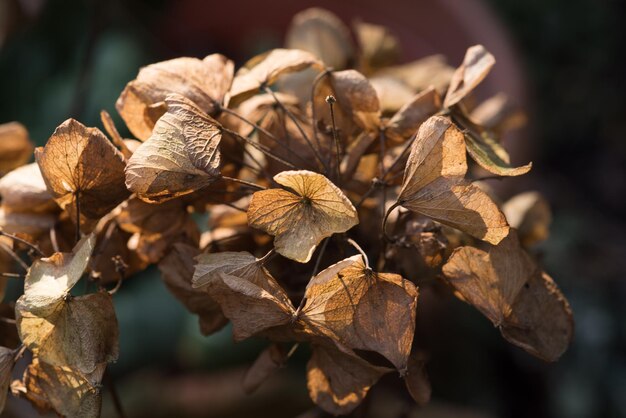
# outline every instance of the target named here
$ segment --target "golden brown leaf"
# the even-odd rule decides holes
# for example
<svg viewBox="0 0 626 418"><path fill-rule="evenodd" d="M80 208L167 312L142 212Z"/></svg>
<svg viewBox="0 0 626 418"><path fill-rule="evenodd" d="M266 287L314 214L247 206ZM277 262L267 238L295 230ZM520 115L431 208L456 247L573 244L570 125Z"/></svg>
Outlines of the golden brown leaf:
<svg viewBox="0 0 626 418"><path fill-rule="evenodd" d="M96 242L95 235L91 234L82 238L76 245L71 253L56 253L50 257L35 260L29 270L24 282L24 294L21 298L21 304L28 310L35 314L47 315L52 312L58 303L68 296L70 291L82 276L87 267Z"/></svg>
<svg viewBox="0 0 626 418"><path fill-rule="evenodd" d="M234 107L258 92L261 87L272 85L282 75L301 71L308 68L323 69L324 65L319 59L309 52L295 49L275 49L250 59L237 73L232 83L232 86L229 92L229 106Z"/></svg>
<svg viewBox="0 0 626 418"><path fill-rule="evenodd" d="M302 310L300 318L315 333L321 333L349 349L374 351L384 356L401 372L405 372L414 336L416 306L418 294L416 287L410 282L395 274L374 272L364 264L361 256L353 256L327 268L311 279L305 293L306 302Z"/></svg>
<svg viewBox="0 0 626 418"><path fill-rule="evenodd" d="M35 358L25 371L22 382L14 382L11 389L14 393L27 399L41 412L53 410L59 415L69 418L96 418L100 416L102 397L100 389L104 366L99 366L93 373L86 375L66 367L55 367Z"/></svg>
<svg viewBox="0 0 626 418"><path fill-rule="evenodd" d="M269 329L290 323L295 311L284 291L269 274L261 276L262 280L256 284L247 279L220 272L220 281L212 283L206 288L209 294L221 307L224 314L233 323L233 338L238 342Z"/></svg>
<svg viewBox="0 0 626 418"><path fill-rule="evenodd" d="M409 361L407 374L404 377L404 381L408 391L411 396L418 405L423 406L429 402L432 390L425 368L426 358L425 360L425 355L419 352L415 352L410 356Z"/></svg>
<svg viewBox="0 0 626 418"><path fill-rule="evenodd" d="M448 91L444 100L444 106L448 108L456 104L472 92L477 85L485 78L495 63L495 58L481 45L476 45L468 48L462 65L456 69L452 77Z"/></svg>
<svg viewBox="0 0 626 418"><path fill-rule="evenodd" d="M0 176L26 163L30 158L33 149L33 145L29 138L28 132L24 126L18 122L8 122L10 123L0 124Z"/></svg>
<svg viewBox="0 0 626 418"><path fill-rule="evenodd" d="M441 55L432 55L409 63L396 66L387 67L376 72L375 76L388 76L401 81L412 88L416 92L420 92L432 86L440 93L444 93L454 72L454 68L450 67L447 63L445 57Z"/></svg>
<svg viewBox="0 0 626 418"><path fill-rule="evenodd" d="M386 124L385 135L390 141L392 145L401 144L417 132L420 126L431 116L438 112L441 106L441 98L433 86L416 95L401 108Z"/></svg>
<svg viewBox="0 0 626 418"><path fill-rule="evenodd" d="M117 219L119 225L122 230L133 234L128 242L128 247L133 251L144 261L150 263L157 263L167 252L171 246L177 242L185 242L191 244L197 244L199 239L199 230L187 209L187 204L181 199L170 200L163 203L155 204L147 203L137 198L133 197L123 204Z"/></svg>
<svg viewBox="0 0 626 418"><path fill-rule="evenodd" d="M209 185L219 177L220 156L219 147L221 139L221 126L192 102L179 95L170 95L165 98L168 110L157 122L150 138L135 151L129 160L126 169L126 186L141 199L150 202L160 202L193 192Z"/></svg>
<svg viewBox="0 0 626 418"><path fill-rule="evenodd" d="M6 210L35 213L52 211L56 206L51 195L47 188L37 163L32 163L20 167L13 170L0 179L0 195L2 198L2 205Z"/></svg>
<svg viewBox="0 0 626 418"><path fill-rule="evenodd" d="M404 176L402 189L397 202L404 207L491 243L496 244L508 235L509 228L504 216L488 195L476 186L464 179L467 167L463 134L446 117L434 116L421 125L411 149Z"/></svg>
<svg viewBox="0 0 626 418"><path fill-rule="evenodd" d="M49 312L43 315L39 312L30 310L28 305L21 297L16 304L16 318L21 340L33 353L49 364L61 367L69 367L83 373L92 373L99 364L118 360L118 327L111 296L105 291L87 295L62 299L52 306L48 306Z"/></svg>
<svg viewBox="0 0 626 418"><path fill-rule="evenodd" d="M274 176L274 181L292 191L280 189L273 189L256 192L253 196L248 209L248 221L250 226L261 229L275 237L274 245L277 252L286 257L302 263L309 261L315 248L323 238L348 230L358 223L358 216L356 210L342 191L323 175L305 170L299 171L285 171Z"/></svg>
<svg viewBox="0 0 626 418"><path fill-rule="evenodd" d="M139 144L137 146L141 144L141 142L132 139L124 140L119 133L112 118L109 113L105 110L101 110L100 114L101 120L106 132L108 133L111 138L112 142L119 148L123 156L127 159L131 156L135 149L130 149L126 141L129 141L129 143L137 142Z"/></svg>
<svg viewBox="0 0 626 418"><path fill-rule="evenodd" d="M328 10L317 8L310 8L296 14L293 18L286 36L286 47L292 49L298 49L310 52L321 59L327 67L342 70L353 60L354 48L349 30L339 18Z"/></svg>
<svg viewBox="0 0 626 418"><path fill-rule="evenodd" d="M326 101L327 96L332 95L336 100L334 107L336 124L343 136L350 137L356 129L361 129L377 131L380 125L380 104L376 90L364 75L355 70L345 70L331 73L318 83L315 93L314 102L317 119L322 121L326 126L331 126L332 122L329 105Z"/></svg>
<svg viewBox="0 0 626 418"><path fill-rule="evenodd" d="M443 271L448 280L467 302L474 306L490 319L508 341L547 361L556 361L567 348L573 333L573 317L567 301L551 278L540 270L521 247L516 233L512 230L507 238L487 252L471 247L461 247L455 251L444 266Z"/></svg>
<svg viewBox="0 0 626 418"><path fill-rule="evenodd" d="M15 361L15 352L11 349L4 347L0 347L0 414L3 412L5 405L9 387L11 381L12 371Z"/></svg>
<svg viewBox="0 0 626 418"><path fill-rule="evenodd" d="M220 306L203 290L192 288L192 279L194 272L195 257L200 254L200 250L187 244L178 243L173 246L172 250L166 257L162 259L158 266L167 287L180 302L191 312L198 315L200 328L203 335L209 335L221 329L228 321L222 313Z"/></svg>
<svg viewBox="0 0 626 418"><path fill-rule="evenodd" d="M526 122L526 115L514 105L506 94L502 93L498 93L483 102L471 111L471 120L477 124L487 129L500 134L504 132L522 127Z"/></svg>
<svg viewBox="0 0 626 418"><path fill-rule="evenodd" d="M502 208L509 224L517 230L523 245L527 247L545 240L549 235L549 229L552 219L551 211L548 203L540 193L531 191L519 194L514 196L505 203Z"/></svg>
<svg viewBox="0 0 626 418"><path fill-rule="evenodd" d="M145 67L140 70L135 80L129 82L115 104L118 111L135 137L145 141L150 135L157 121L168 108L163 105L168 94L176 93L195 103L203 112L214 114L219 108L227 91L230 87L233 77L234 66L232 62L220 54L212 54L202 60L195 58L183 57L157 63Z"/></svg>
<svg viewBox="0 0 626 418"><path fill-rule="evenodd" d="M314 345L312 356L307 365L307 385L310 396L314 403L327 412L336 415L344 415L350 413L362 402L370 388L379 380L381 376L390 371L390 369L373 366L356 356L349 355L336 349L324 346Z"/></svg>
<svg viewBox="0 0 626 418"><path fill-rule="evenodd" d="M75 220L76 200L80 204L81 224L99 219L126 198L129 194L124 185L124 157L103 134L99 129L86 127L74 119L69 119L57 128L44 147L40 147L35 150L35 156L48 189L62 209L65 209Z"/></svg>
<svg viewBox="0 0 626 418"><path fill-rule="evenodd" d="M412 100L415 95L413 89L401 81L390 76L375 76L368 79L376 91L379 100L381 112L386 115L395 113L403 107L407 103Z"/></svg>
<svg viewBox="0 0 626 418"><path fill-rule="evenodd" d="M247 371L244 377L243 384L244 391L248 394L250 394L257 390L261 385L269 376L286 363L287 359L287 352L278 344L272 344L260 354L252 365Z"/></svg>
<svg viewBox="0 0 626 418"><path fill-rule="evenodd" d="M0 206L0 228L9 233L26 233L33 236L37 236L43 233L48 233L50 229L54 226L57 220L56 214L46 213L27 213L15 212L8 210L3 206Z"/></svg>
<svg viewBox="0 0 626 418"><path fill-rule="evenodd" d="M370 72L371 70L388 66L396 63L400 55L400 45L398 40L394 35L390 33L388 28L380 25L356 21L353 26L361 52L361 65L366 72Z"/></svg>

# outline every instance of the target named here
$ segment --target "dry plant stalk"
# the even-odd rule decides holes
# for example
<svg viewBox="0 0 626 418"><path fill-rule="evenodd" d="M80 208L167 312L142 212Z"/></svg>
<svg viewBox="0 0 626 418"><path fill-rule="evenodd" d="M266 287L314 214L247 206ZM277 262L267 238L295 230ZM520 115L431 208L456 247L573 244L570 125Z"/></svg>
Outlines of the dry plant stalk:
<svg viewBox="0 0 626 418"><path fill-rule="evenodd" d="M106 111L101 114L107 134L70 119L60 125L44 147L35 149L36 163L24 165L33 148L24 127L16 122L0 126L0 170L6 174L0 181L1 297L7 280L24 280L25 290L15 305L15 324L22 346L0 347L0 409L4 407L7 390L30 401L40 410L71 417L100 416L100 385L107 363L118 358L118 327L111 299L124 280L156 263L170 291L199 318L201 331L208 336L231 321L235 341L261 335L272 342L250 369L243 384L251 392L288 361L297 344L310 344L313 353L307 367L307 385L312 401L331 414L346 414L355 409L382 375L397 370L417 404L428 403L430 388L424 367L427 356L415 347L415 321L420 312L418 285L427 286L431 277L447 282L451 292L483 313L510 342L547 361L555 361L566 350L573 333L572 310L554 282L534 261L528 246L546 238L550 220L549 206L536 192L515 197L501 208L490 192L467 176L482 170L499 177L523 175L532 165L514 166L498 138L522 119L501 95L475 107L471 95L496 62L482 45L471 46L462 64L454 70L438 55L402 65L397 64L399 43L386 28L357 21L352 29L359 44L353 45L350 29L329 12L312 8L295 16L285 46L253 58L235 73L233 62L218 53L199 59L185 57L148 65L123 90L115 106L135 138L123 139ZM11 369L25 348L34 356L21 381L10 382ZM96 290L80 297L70 292L81 278L92 281ZM209 213L209 225L197 225L190 213ZM0 346L17 343L3 334ZM24 264L21 253L27 253L33 264Z"/></svg>

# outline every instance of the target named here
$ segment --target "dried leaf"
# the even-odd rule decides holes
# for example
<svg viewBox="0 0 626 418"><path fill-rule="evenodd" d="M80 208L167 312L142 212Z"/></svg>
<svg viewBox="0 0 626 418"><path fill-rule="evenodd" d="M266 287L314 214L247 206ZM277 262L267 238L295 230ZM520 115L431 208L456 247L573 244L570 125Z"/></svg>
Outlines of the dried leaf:
<svg viewBox="0 0 626 418"><path fill-rule="evenodd" d="M401 109L405 104L412 100L415 95L413 89L401 81L390 76L375 76L368 78L371 84L377 92L381 110L385 115L394 113Z"/></svg>
<svg viewBox="0 0 626 418"><path fill-rule="evenodd" d="M112 118L109 113L105 110L101 110L100 115L102 123L106 131L110 136L112 141L120 150L123 156L127 159L131 156L134 151L134 149L131 150L127 144L127 141L138 143L137 147L142 143L131 139L128 140L124 140L119 133Z"/></svg>
<svg viewBox="0 0 626 418"><path fill-rule="evenodd" d="M117 219L118 224L122 230L133 234L128 243L128 247L135 252L144 261L150 263L158 263L168 251L175 242L185 242L191 244L197 244L199 239L199 229L187 209L187 203L180 199L170 200L163 203L155 204L147 203L137 198L133 197L123 204Z"/></svg>
<svg viewBox="0 0 626 418"><path fill-rule="evenodd" d="M111 296L106 291L77 297L68 297L59 301L44 315L37 311L32 311L22 297L16 302L16 319L21 340L32 352L48 364L61 367L66 366L83 373L92 373L99 364L118 360L118 327Z"/></svg>
<svg viewBox="0 0 626 418"><path fill-rule="evenodd" d="M100 384L104 370L102 365L93 373L86 375L66 367L55 367L35 358L25 371L22 382L12 387L12 391L30 401L41 413L52 409L62 416L69 418L96 418L100 416L102 397L100 389Z"/></svg>
<svg viewBox="0 0 626 418"><path fill-rule="evenodd" d="M455 250L442 270L448 280L467 302L473 305L489 318L507 340L534 355L548 361L556 361L569 345L573 332L573 317L567 301L549 276L541 271L519 245L517 234L512 231L507 238L487 252L471 247L462 247Z"/></svg>
<svg viewBox="0 0 626 418"><path fill-rule="evenodd" d="M12 374L12 370L15 363L15 352L11 349L4 347L0 347L0 413L4 412L5 405Z"/></svg>
<svg viewBox="0 0 626 418"><path fill-rule="evenodd" d="M327 412L334 415L344 415L353 411L362 401L371 387L390 369L373 366L358 357L349 355L338 350L324 346L315 345L313 349L313 354L307 365L307 385L310 396L314 403Z"/></svg>
<svg viewBox="0 0 626 418"><path fill-rule="evenodd" d="M496 244L507 236L509 229L504 216L488 195L477 187L464 179L467 169L463 134L446 117L434 116L421 125L411 149L404 176L402 189L397 202L404 207L491 243Z"/></svg>
<svg viewBox="0 0 626 418"><path fill-rule="evenodd" d="M248 394L255 392L267 378L286 363L287 359L287 352L278 344L272 344L266 349L262 351L253 364L248 370L244 376L243 385L244 391Z"/></svg>
<svg viewBox="0 0 626 418"><path fill-rule="evenodd" d="M200 250L189 245L178 243L173 246L172 250L158 265L165 283L168 288L181 303L191 312L198 315L199 319L200 329L203 335L209 335L221 329L228 321L222 313L219 305L204 291L192 287L192 279L194 272L195 257L200 254Z"/></svg>
<svg viewBox="0 0 626 418"><path fill-rule="evenodd" d="M91 234L82 238L76 245L71 253L56 253L50 257L35 260L29 270L24 282L24 295L20 298L22 306L34 314L46 315L52 313L58 303L62 301L68 296L70 291L82 276L87 267L96 242L96 236Z"/></svg>
<svg viewBox="0 0 626 418"><path fill-rule="evenodd" d="M506 94L502 93L498 93L483 102L471 111L471 120L475 123L487 129L495 132L501 134L506 131L513 130L522 127L526 122L526 115L514 105Z"/></svg>
<svg viewBox="0 0 626 418"><path fill-rule="evenodd" d="M296 14L293 18L286 36L286 47L292 49L298 49L310 52L321 59L327 67L340 70L346 68L353 59L354 47L349 30L339 18L328 10L317 8L310 8Z"/></svg>
<svg viewBox="0 0 626 418"><path fill-rule="evenodd" d="M383 68L375 73L376 76L388 76L401 81L412 88L416 92L420 92L432 86L440 93L444 93L455 70L447 64L446 59L443 55L432 55L406 64Z"/></svg>
<svg viewBox="0 0 626 418"><path fill-rule="evenodd" d="M468 48L462 66L458 67L452 77L448 91L444 100L444 107L448 108L458 103L470 93L474 90L477 85L485 78L495 63L495 58L481 45L476 45Z"/></svg>
<svg viewBox="0 0 626 418"><path fill-rule="evenodd" d="M309 261L315 248L323 238L348 230L358 223L358 216L356 210L342 191L323 175L304 170L299 171L284 171L273 177L276 182L292 191L280 189L273 189L256 192L253 196L248 209L248 221L250 226L261 229L275 237L274 245L277 252L286 257L302 263Z"/></svg>
<svg viewBox="0 0 626 418"><path fill-rule="evenodd" d="M214 114L219 108L227 91L230 87L233 77L234 66L232 61L219 54L212 54L202 60L195 58L183 57L157 63L148 66L141 69L136 79L128 83L116 103L116 108L135 137L145 141L150 136L157 121L168 108L162 105L168 95L174 93L181 95L191 101L204 112Z"/></svg>
<svg viewBox="0 0 626 418"><path fill-rule="evenodd" d="M482 127L473 123L468 117L456 111L454 117L464 127L465 141L467 150L471 157L483 168L493 174L504 176L516 176L526 174L532 167L532 163L518 167L513 167L510 163L510 158L507 152L498 141L494 138L492 133L486 130Z"/></svg>
<svg viewBox="0 0 626 418"><path fill-rule="evenodd" d="M377 352L384 356L401 372L406 371L408 359L411 350L415 325L415 311L418 293L414 285L396 274L382 273L375 273L364 264L361 256L354 256L344 260L322 271L310 281L305 293L306 302L302 310L301 319L315 332L319 332L344 346L354 350L365 350Z"/></svg>
<svg viewBox="0 0 626 418"><path fill-rule="evenodd" d="M269 274L262 276L263 280L258 284L246 279L224 273L219 273L221 281L217 283L213 283L206 288L210 296L219 303L225 316L233 323L233 338L238 342L269 329L290 323L295 311L291 303L287 303L288 298L282 289Z"/></svg>
<svg viewBox="0 0 626 418"><path fill-rule="evenodd" d="M29 138L28 132L24 126L18 122L8 122L10 123L0 124L0 176L26 163L30 158L33 149L33 145Z"/></svg>
<svg viewBox="0 0 626 418"><path fill-rule="evenodd" d="M441 104L441 98L433 86L416 95L399 110L386 124L385 135L390 140L392 145L398 145L403 143L418 131L420 126L430 117L439 111Z"/></svg>
<svg viewBox="0 0 626 418"><path fill-rule="evenodd" d="M388 66L396 63L400 55L400 45L398 39L391 33L387 27L358 21L356 21L353 26L361 51L361 65L367 73L371 70Z"/></svg>
<svg viewBox="0 0 626 418"><path fill-rule="evenodd" d="M309 52L295 49L275 49L255 57L248 61L243 68L238 71L233 81L229 94L230 98L229 103L229 107L234 107L253 95L257 93L262 86L269 86L276 82L281 75L297 72L310 68L323 69L324 65L319 59Z"/></svg>
<svg viewBox="0 0 626 418"><path fill-rule="evenodd" d="M32 163L20 167L13 170L0 179L0 195L2 198L2 204L5 210L34 213L41 212L48 212L52 210L56 207L51 195L47 188L37 163Z"/></svg>
<svg viewBox="0 0 626 418"><path fill-rule="evenodd" d="M419 406L425 406L430 400L432 391L429 379L425 369L426 358L420 351L412 354L409 360L408 369L407 373L404 377L405 384L410 395Z"/></svg>
<svg viewBox="0 0 626 418"><path fill-rule="evenodd" d="M37 236L43 233L48 233L51 228L56 224L57 218L56 214L44 213L24 213L9 211L4 207L0 205L0 228L9 233L26 233L33 236Z"/></svg>
<svg viewBox="0 0 626 418"><path fill-rule="evenodd" d="M332 121L329 106L325 98L331 94L336 100L335 110L335 122L343 136L350 137L358 129L377 131L380 125L380 105L377 92L368 79L362 74L355 70L345 70L331 73L318 84L314 97L314 103L317 119L327 126L332 126Z"/></svg>
<svg viewBox="0 0 626 418"><path fill-rule="evenodd" d="M527 247L545 240L549 235L549 229L552 219L551 211L548 203L540 193L531 191L519 194L511 198L503 205L502 209L510 225L518 230L519 236L523 245Z"/></svg>
<svg viewBox="0 0 626 418"><path fill-rule="evenodd" d="M81 224L98 219L107 213L125 199L129 194L124 185L124 157L103 134L99 129L86 127L74 119L69 119L57 128L44 147L40 147L35 150L35 156L48 189L62 209L65 209L75 220L76 200L80 203Z"/></svg>
<svg viewBox="0 0 626 418"><path fill-rule="evenodd" d="M126 169L126 186L141 199L150 202L160 202L193 192L209 185L219 177L220 156L219 147L221 136L221 126L190 101L179 95L168 95L165 100L169 109L157 122L150 138L135 151L129 160Z"/></svg>

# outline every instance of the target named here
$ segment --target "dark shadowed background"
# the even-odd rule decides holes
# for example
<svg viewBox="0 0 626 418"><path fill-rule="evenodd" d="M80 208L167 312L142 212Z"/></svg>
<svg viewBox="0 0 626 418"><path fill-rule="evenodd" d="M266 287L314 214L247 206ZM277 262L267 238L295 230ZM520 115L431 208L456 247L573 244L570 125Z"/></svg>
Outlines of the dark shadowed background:
<svg viewBox="0 0 626 418"><path fill-rule="evenodd" d="M114 103L126 83L134 78L141 65L185 55L202 57L220 51L240 64L253 54L281 45L292 14L312 5L328 8L348 23L357 18L388 26L401 39L405 61L438 52L447 55L452 66L460 64L466 47L482 42L495 56L498 64L478 92L485 96L503 90L528 113L529 125L507 139L515 163L534 161L530 175L496 184L503 199L523 190L540 190L552 205L554 216L551 237L541 245L542 261L572 304L576 322L575 342L557 364L546 365L505 342L484 317L462 302L449 298L427 312L440 317L417 319L432 354L428 369L434 390L431 406L407 414L399 409L392 390L404 391L395 376L373 391L368 417L626 417L626 53L626 2L615 0L389 0L313 1L97 0L0 0L0 123L15 120L25 123L34 141L42 145L61 121L73 116L87 125L100 126L99 111L105 109L116 116ZM155 268L125 284L115 300L121 329L121 356L112 371L129 417L293 417L311 410L304 381L305 351L250 398L243 395L239 386L242 372L264 344L260 341L232 345L229 328L206 339L199 334L196 321L165 289ZM37 416L25 403L10 402L4 417ZM113 416L110 398L105 390L105 416Z"/></svg>

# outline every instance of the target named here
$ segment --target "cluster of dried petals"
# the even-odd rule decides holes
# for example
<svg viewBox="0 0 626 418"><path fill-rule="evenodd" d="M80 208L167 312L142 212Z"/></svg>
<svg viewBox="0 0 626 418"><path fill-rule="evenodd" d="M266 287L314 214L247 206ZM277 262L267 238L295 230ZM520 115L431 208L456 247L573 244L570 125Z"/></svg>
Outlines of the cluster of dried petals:
<svg viewBox="0 0 626 418"><path fill-rule="evenodd" d="M202 333L209 336L231 321L235 341L259 336L271 341L245 376L244 388L249 393L288 361L297 344L309 344L313 351L307 366L307 385L312 401L332 415L353 412L381 376L396 369L417 404L428 403L431 391L425 368L427 353L415 347L419 284L432 277L447 281L458 297L477 308L498 327L505 339L542 359L553 362L566 350L573 332L572 312L553 280L538 268L528 249L547 236L551 216L547 203L536 193L522 194L500 206L489 191L467 175L471 168L499 176L519 176L531 170L531 163L516 167L497 138L524 119L501 94L475 106L472 94L496 62L483 45L470 46L461 65L454 70L440 55L400 64L400 44L388 28L359 21L350 28L328 11L311 8L295 16L284 49L275 49L254 57L235 72L233 61L217 53L202 59L184 57L145 66L122 92L115 106L135 139L122 137L108 112L100 113L105 133L70 119L59 125L44 147L35 149L36 163L26 164L33 149L24 127L16 123L0 125L0 172L5 175L0 181L0 265L9 274L23 250L34 260L27 268L24 293L15 304L16 327L22 344L35 356L21 380L10 384L12 394L26 398L39 409L71 417L100 416L100 383L107 363L118 359L118 331L112 297L124 280L156 263L170 292L198 318ZM4 402L17 352L0 340L0 411ZM96 292L74 297L70 291L87 272L98 288ZM198 220L194 213L208 213L208 222ZM6 278L1 279L0 294L3 298ZM118 283L110 292L103 286Z"/></svg>

